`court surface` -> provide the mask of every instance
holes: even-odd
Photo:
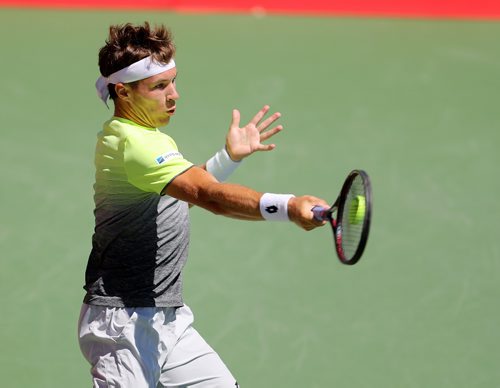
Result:
[[[346,174],[353,168],[364,168],[372,176],[374,193],[373,228],[365,255],[356,267],[343,267],[334,257],[328,228],[306,233],[290,224],[248,223],[224,219],[193,208],[191,253],[185,276],[185,299],[195,312],[197,328],[219,352],[243,387],[329,387],[370,388],[411,387],[462,388],[499,386],[500,312],[499,174],[500,24],[492,22],[287,17],[255,15],[188,15],[155,12],[29,11],[0,9],[0,68],[2,73],[0,163],[0,228],[1,266],[0,373],[3,387],[89,387],[88,366],[80,354],[76,339],[76,320],[83,295],[82,284],[92,230],[93,148],[96,134],[109,114],[92,87],[97,76],[97,49],[103,44],[109,23],[152,21],[166,23],[173,29],[178,47],[178,84],[181,100],[169,131],[187,158],[201,164],[222,146],[233,108],[238,107],[247,121],[264,103],[281,112],[285,131],[276,138],[277,150],[248,159],[231,180],[263,191],[317,195],[333,200]]]

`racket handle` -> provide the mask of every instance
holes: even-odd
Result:
[[[328,219],[328,208],[325,208],[321,206],[317,205],[318,206],[315,206],[311,209],[314,215],[314,218],[319,221],[323,221]]]

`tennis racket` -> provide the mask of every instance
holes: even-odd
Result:
[[[371,185],[369,177],[365,171],[361,170],[354,170],[347,176],[336,202],[329,208],[324,208],[320,206],[316,206],[312,209],[315,219],[329,221],[333,231],[334,241],[335,246],[338,257],[343,264],[352,265],[358,262],[362,255],[366,245],[369,233],[372,209],[372,200]]]

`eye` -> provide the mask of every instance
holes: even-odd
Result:
[[[161,90],[165,88],[166,86],[166,84],[164,83],[161,83],[157,84],[154,88],[154,89],[158,89]]]

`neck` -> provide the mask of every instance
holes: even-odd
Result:
[[[137,113],[127,105],[120,104],[115,101],[114,117],[124,118],[133,122],[141,126],[149,128],[156,128],[147,118],[142,115]]]

